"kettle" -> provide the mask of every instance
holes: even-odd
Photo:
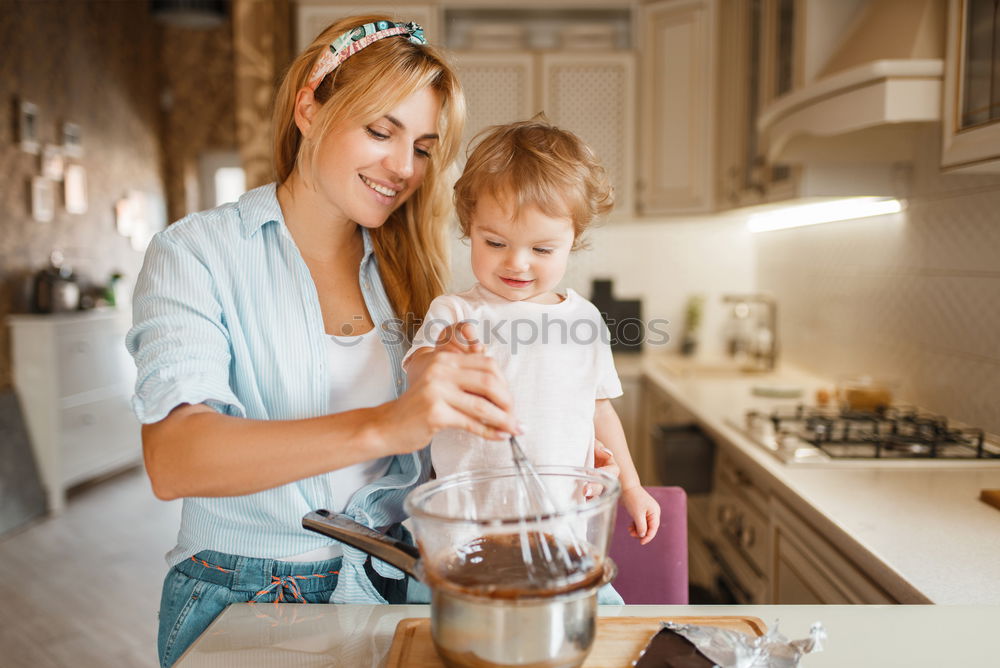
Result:
[[[38,272],[35,279],[34,302],[34,311],[42,313],[55,313],[73,311],[78,309],[80,301],[80,287],[76,276],[70,267],[63,264],[63,255],[60,251],[56,250],[50,254],[50,266]]]

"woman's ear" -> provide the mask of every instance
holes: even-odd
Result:
[[[302,136],[305,137],[311,127],[317,111],[320,105],[316,102],[312,90],[307,87],[303,87],[297,92],[294,109],[294,116],[295,122]]]

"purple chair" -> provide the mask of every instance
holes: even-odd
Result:
[[[675,486],[645,488],[661,506],[661,520],[657,535],[651,542],[643,546],[627,532],[631,519],[623,506],[619,505],[609,553],[620,571],[612,584],[627,604],[652,604],[681,605],[688,604],[688,567],[686,494],[683,488]]]

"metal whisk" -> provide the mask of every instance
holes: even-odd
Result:
[[[583,549],[570,523],[565,524],[566,540],[562,540],[554,536],[551,544],[543,532],[532,532],[544,562],[540,568],[536,566],[532,552],[532,541],[523,522],[520,528],[520,540],[522,556],[528,570],[528,578],[534,581],[541,579],[548,581],[557,580],[578,571],[585,558]],[[528,506],[526,515],[533,515],[535,519],[540,521],[543,516],[555,512],[556,506],[538,473],[526,455],[515,437],[511,435],[510,442],[513,460],[518,473],[518,480],[527,500]],[[557,558],[562,564],[562,570],[556,563]],[[552,553],[554,547],[557,557]]]

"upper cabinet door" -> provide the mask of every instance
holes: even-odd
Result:
[[[971,171],[1000,172],[1000,8],[995,0],[949,0],[948,40],[945,73],[945,96],[943,110],[943,134],[942,167]]]
[[[716,76],[716,0],[665,0],[641,7],[640,16],[642,67],[641,134],[639,188],[639,211],[646,215],[665,215],[711,211],[714,207]]]
[[[627,51],[605,52],[546,52],[541,57],[541,109],[552,122],[576,133],[592,148],[606,170],[614,188],[616,203],[611,218],[627,218],[633,215],[635,123],[635,88],[634,55]]]
[[[533,55],[525,52],[457,52],[452,54],[466,97],[467,115],[462,148],[459,159],[459,168],[464,166],[467,147],[476,134],[488,127],[529,118],[537,111],[534,90],[535,69]]]

